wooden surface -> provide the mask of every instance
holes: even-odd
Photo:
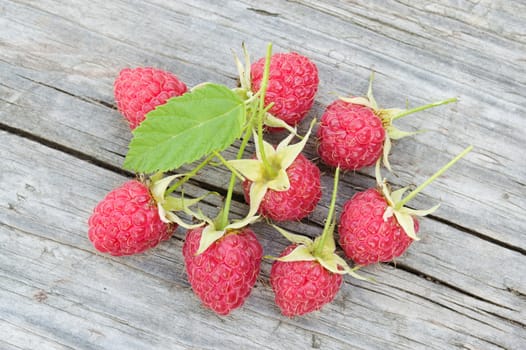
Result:
[[[1,0],[0,5],[0,349],[505,349],[526,349],[526,210],[526,4],[522,1],[334,1],[101,1]],[[414,106],[457,95],[461,102],[405,118],[397,124],[408,129],[426,129],[430,132],[396,143],[391,157],[396,176],[389,176],[393,184],[402,186],[420,183],[470,143],[476,149],[415,199],[411,207],[426,208],[441,201],[441,209],[421,221],[421,240],[394,264],[382,264],[365,268],[362,273],[378,280],[375,284],[347,278],[335,301],[321,311],[291,320],[280,315],[268,285],[269,261],[263,263],[260,280],[244,307],[222,318],[201,307],[186,281],[181,250],[185,232],[179,229],[172,239],[143,255],[116,259],[98,254],[87,239],[87,220],[93,207],[107,192],[134,175],[120,169],[131,134],[114,105],[112,83],[121,68],[145,65],[171,70],[191,87],[206,80],[236,86],[236,72],[230,49],[239,51],[244,40],[255,58],[263,56],[267,41],[274,42],[274,51],[297,51],[313,59],[320,71],[320,90],[309,118],[320,116],[334,94],[365,94],[371,68],[376,71],[375,96],[382,107]],[[194,196],[212,189],[225,192],[227,177],[221,167],[202,172],[185,190]],[[371,169],[344,175],[337,210],[354,192],[374,185]],[[330,193],[326,190],[322,202],[308,220],[284,225],[288,229],[314,236],[320,233]],[[278,254],[287,242],[265,224],[254,225],[267,254]],[[248,210],[237,190],[233,211],[241,216]],[[210,198],[202,210],[214,215],[220,199]],[[332,170],[322,166],[325,189],[332,187]],[[305,151],[313,159],[316,155],[313,139]]]

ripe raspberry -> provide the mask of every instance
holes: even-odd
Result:
[[[356,263],[360,265],[366,265],[374,263],[390,261],[403,254],[413,241],[406,233],[399,223],[394,215],[389,217],[385,221],[383,217],[388,205],[383,195],[376,189],[369,189],[365,191],[357,193],[348,201],[344,205],[339,224],[339,242],[346,255]],[[413,217],[415,232],[418,232],[418,221]]]
[[[189,281],[194,291],[205,305],[220,315],[228,315],[232,310],[241,306],[249,295],[259,273],[263,250],[253,231],[247,228],[231,231],[215,242],[201,254],[195,255],[199,247],[203,227],[188,231],[183,248],[183,253]]]
[[[170,72],[148,67],[141,67],[133,69],[126,68],[121,71],[115,81],[114,86],[115,99],[119,110],[129,122],[130,129],[134,129],[145,119],[145,115],[157,106],[165,103],[169,98],[182,95],[187,91],[186,85]]]
[[[262,215],[275,221],[288,221],[299,220],[307,216],[314,210],[322,195],[321,188],[321,176],[319,168],[304,156],[300,153],[294,161],[286,170],[290,183],[290,188],[285,191],[277,191],[269,189],[266,193],[259,207],[258,212]],[[243,183],[244,194],[246,202],[250,205],[250,198],[249,193],[252,182],[246,179]]]
[[[317,310],[334,299],[341,286],[343,280],[342,275],[330,272],[326,269],[317,261],[299,261],[287,262],[277,261],[272,264],[270,278],[270,282],[275,294],[275,302],[281,310],[282,314],[288,317],[299,316]],[[281,254],[282,257],[290,253],[297,246],[293,244],[287,247]]]
[[[139,181],[132,180],[109,192],[106,196],[94,209],[93,213],[89,219],[89,227],[88,236],[97,250],[116,256],[128,255],[141,253],[148,249],[169,238],[176,226],[163,223],[159,216],[157,207],[150,194],[148,187]]]
[[[342,100],[337,100],[330,104],[327,108],[321,119],[320,126],[318,130],[317,135],[319,142],[318,153],[325,164],[335,167],[339,165],[342,169],[349,170],[356,170],[374,164],[381,154],[386,135],[382,122],[371,108],[357,104],[349,103]]]
[[[391,140],[396,140],[419,133],[399,130],[392,124],[395,120],[423,110],[457,101],[456,97],[409,109],[388,108],[388,109],[379,108],[373,96],[372,85],[374,74],[371,75],[367,96],[361,97],[341,98],[329,105],[321,119],[321,124],[318,130],[319,147],[318,149],[320,156],[325,163],[332,166],[339,166],[345,170],[357,170],[363,167],[373,165],[383,153],[383,163],[386,168],[391,170],[388,158],[392,145]]]
[[[319,83],[318,72],[316,65],[306,57],[296,53],[278,53],[271,56],[269,81],[265,99],[265,105],[275,103],[269,112],[278,118],[293,126],[299,123],[312,107]],[[252,91],[255,93],[260,89],[265,63],[265,58],[261,58],[251,66]]]

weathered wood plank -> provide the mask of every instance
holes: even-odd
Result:
[[[525,248],[526,166],[523,154],[526,107],[526,36],[524,3],[516,1],[352,1],[242,1],[219,3],[204,1],[74,2],[7,0],[0,7],[0,127],[12,134],[1,134],[1,158],[6,165],[0,173],[0,246],[6,253],[0,257],[0,300],[11,301],[0,306],[1,348],[128,348],[230,348],[232,344],[254,348],[318,347],[325,348],[490,348],[520,349],[525,347],[526,280],[523,272]],[[419,208],[443,202],[436,216],[422,220],[422,241],[413,245],[394,271],[384,264],[364,270],[378,279],[376,284],[348,280],[333,305],[309,317],[292,320],[281,318],[272,303],[272,293],[265,284],[270,264],[263,265],[262,280],[244,309],[223,320],[200,308],[185,279],[180,251],[184,233],[179,230],[173,240],[145,255],[121,259],[95,255],[87,239],[85,222],[96,202],[110,189],[125,179],[119,169],[131,135],[112,103],[112,81],[123,66],[152,65],[173,71],[191,86],[209,80],[234,86],[236,74],[230,51],[245,41],[257,57],[268,40],[274,41],[275,51],[298,50],[312,58],[319,67],[322,84],[311,116],[320,116],[336,90],[339,94],[365,92],[370,69],[377,71],[376,98],[383,106],[404,106],[406,97],[415,105],[450,96],[460,96],[461,102],[399,121],[407,129],[429,128],[429,133],[398,142],[391,157],[398,177],[391,177],[395,184],[419,183],[471,141],[477,149],[413,202]],[[227,176],[222,167],[203,171],[186,191],[195,196],[210,188],[225,189]],[[337,208],[358,189],[374,185],[370,170],[345,176]],[[315,236],[326,215],[329,195],[325,192],[322,203],[308,221],[286,225],[289,229]],[[286,243],[274,232],[262,224],[256,226],[267,252],[276,255]],[[212,214],[220,199],[209,198],[203,209]],[[331,188],[331,170],[324,167],[324,188]],[[233,209],[238,216],[246,212],[246,205],[236,202]],[[315,157],[315,141],[308,144],[306,154]],[[215,335],[203,340],[202,333]]]
[[[523,43],[504,38],[503,42],[493,41],[494,49],[470,54],[472,47],[449,33],[456,30],[467,35],[480,46],[487,39],[465,23],[448,17],[440,22],[435,9],[428,12],[397,3],[394,7],[377,5],[352,5],[300,3],[265,3],[266,11],[279,16],[264,16],[255,11],[263,5],[228,2],[224,7],[200,2],[161,4],[138,2],[133,8],[119,2],[114,10],[127,15],[114,19],[107,7],[83,4],[64,8],[50,2],[7,2],[5,9],[10,30],[2,33],[4,42],[11,42],[0,55],[4,83],[2,98],[10,103],[2,112],[2,121],[7,125],[33,133],[117,166],[121,164],[129,137],[117,112],[107,110],[104,106],[112,103],[111,83],[118,70],[125,65],[150,64],[173,70],[192,86],[206,79],[234,85],[235,71],[229,50],[245,39],[251,47],[262,49],[264,39],[273,38],[277,50],[300,48],[318,63],[322,80],[318,101],[311,115],[320,115],[332,97],[328,91],[346,92],[349,87],[358,92],[365,91],[369,66],[378,71],[377,99],[401,106],[408,97],[414,104],[453,95],[462,97],[458,105],[431,111],[421,118],[414,117],[399,124],[434,130],[428,134],[400,142],[394,150],[393,161],[399,178],[393,181],[402,184],[417,183],[471,141],[477,150],[421,196],[413,205],[422,207],[444,195],[440,218],[467,228],[482,236],[525,252],[524,221],[519,218],[524,214],[526,168],[516,161],[525,140],[520,126],[524,123],[524,95],[514,93],[522,89],[520,55],[510,53],[524,49]],[[414,34],[416,12],[421,23],[423,37]],[[28,29],[17,17],[34,18],[35,24]],[[247,34],[256,22],[261,30],[248,40]],[[499,54],[510,58],[509,64],[496,66]],[[381,17],[377,20],[363,15],[371,9]],[[194,34],[190,37],[181,35],[182,28],[191,28]],[[149,13],[155,20],[140,22],[143,13]],[[479,73],[483,70],[497,70],[500,76]],[[452,57],[447,43],[461,52]],[[309,39],[302,37],[306,32],[297,30],[300,25],[308,29]],[[251,21],[232,22],[249,14]],[[225,177],[204,175],[202,179],[221,179]],[[516,38],[519,34],[511,30],[506,35]],[[505,125],[500,117],[504,112],[507,116]],[[367,41],[352,40],[353,35]],[[384,25],[396,21],[396,27]],[[278,33],[290,33],[286,39]],[[397,10],[405,16],[394,16]],[[102,25],[111,22],[112,28]],[[489,91],[500,91],[497,96]],[[495,127],[500,133],[491,133]]]
[[[409,268],[436,279],[453,285],[466,292],[504,307],[498,313],[519,321],[525,315],[519,316],[516,312],[523,312],[520,301],[511,291],[517,291],[524,294],[524,280],[519,272],[520,260],[524,257],[517,253],[462,233],[445,225],[430,220],[424,219],[421,226],[425,229],[423,240],[414,246],[407,256],[402,258],[400,262]],[[285,226],[298,232],[306,232],[313,236],[317,234],[319,229],[305,225],[289,224]],[[475,265],[466,263],[477,259],[483,251],[486,255],[491,254],[495,260],[486,259]],[[513,278],[508,278],[506,274],[500,273],[501,265],[506,260],[507,271],[512,271]],[[343,189],[342,194],[338,202],[339,208],[350,195],[348,190]],[[321,222],[326,215],[326,208],[320,208],[314,215]],[[62,162],[50,162],[49,167],[62,170],[66,165]],[[23,197],[28,193],[27,189],[21,194],[13,195],[12,203],[16,203],[19,195]],[[101,179],[93,173],[89,176],[95,185]],[[45,155],[35,154],[30,159],[45,157]],[[16,185],[6,182],[6,190]],[[325,193],[324,203],[328,202],[329,193]],[[330,177],[325,177],[324,183],[330,184]],[[52,177],[58,177],[57,181],[61,181],[59,172]],[[196,193],[194,186],[187,193]],[[37,205],[29,212],[39,210]],[[510,290],[501,294],[500,289]],[[92,208],[84,208],[85,213]],[[464,247],[474,248],[466,251]],[[218,200],[211,202],[218,205]],[[241,208],[239,212],[242,213],[245,208]],[[27,188],[35,188],[33,184]],[[452,250],[459,253],[451,254]],[[15,224],[19,219],[13,219]],[[64,203],[65,206],[73,203]],[[78,231],[84,232],[85,228]],[[274,232],[269,234],[276,236]],[[7,160],[11,159],[6,155]]]
[[[157,346],[212,348],[229,348],[232,343],[260,348],[280,348],[290,346],[306,347],[321,342],[325,348],[376,348],[396,344],[393,348],[411,347],[444,349],[461,345],[488,348],[517,348],[524,340],[524,303],[517,294],[512,304],[495,305],[402,270],[377,267],[363,271],[376,277],[379,283],[360,282],[348,279],[334,304],[308,317],[291,320],[281,317],[272,303],[272,293],[267,285],[269,266],[267,262],[263,265],[262,279],[246,306],[218,324],[216,315],[200,308],[185,279],[181,251],[183,232],[179,229],[175,238],[144,255],[126,258],[111,258],[95,253],[86,237],[86,222],[92,208],[107,190],[125,180],[122,176],[25,139],[2,132],[0,155],[7,166],[1,177],[0,245],[4,253],[0,259],[0,289],[3,299],[12,301],[1,306],[0,317],[3,321],[28,330],[30,341],[45,337],[65,347],[105,348],[110,342],[114,348],[147,348],[153,344]],[[257,230],[267,253],[277,254],[286,243],[264,225],[257,225]],[[506,271],[509,281],[519,282],[521,278],[519,257],[512,257]],[[483,284],[484,293],[509,295],[500,284],[492,292]],[[502,261],[502,256],[488,255],[488,266],[499,272],[494,259]],[[200,324],[218,337],[213,339],[200,337],[203,333]],[[488,251],[503,249],[486,242]],[[499,283],[493,276],[490,283]],[[29,164],[25,159],[35,160]]]
[[[20,77],[25,75],[42,74],[31,70],[16,68],[14,74],[9,74],[13,69],[7,71],[8,84],[31,90],[31,99],[18,100],[26,105],[21,108],[10,105],[5,115],[9,122],[16,127],[24,127],[29,118],[21,118],[21,114],[43,118],[37,110],[49,100],[55,101],[45,118],[56,117],[56,122],[39,122],[42,127],[37,131],[25,127],[27,131],[40,133],[44,137],[49,138],[97,158],[107,159],[110,164],[118,167],[122,159],[113,149],[117,147],[120,153],[125,152],[125,145],[129,139],[126,127],[116,112],[108,112],[105,107],[94,102],[97,98],[83,96],[87,91],[76,91],[76,86],[85,86],[77,81],[67,87],[54,88],[46,83],[32,81]],[[423,208],[440,198],[447,187],[467,189],[477,194],[476,199],[459,191],[458,195],[448,190],[439,214],[441,218],[464,225],[475,221],[485,229],[476,232],[492,237],[493,230],[488,233],[488,228],[498,224],[499,229],[507,229],[520,239],[520,228],[523,223],[519,214],[524,199],[520,196],[522,189],[516,187],[517,192],[510,191],[513,196],[508,195],[515,211],[509,212],[510,207],[499,208],[490,201],[495,198],[499,198],[499,194],[515,187],[513,183],[479,165],[479,158],[475,164],[469,164],[469,171],[459,170],[448,176],[445,183],[440,180],[429,189],[430,196],[420,196],[414,204]],[[405,178],[409,178],[414,170],[416,174],[416,182],[422,182],[424,177],[429,175],[428,169],[436,168],[437,157],[418,157],[418,161],[410,157],[402,158],[409,163],[411,171],[397,171]],[[203,174],[199,179],[215,186],[225,187],[226,179],[224,171],[220,169],[216,172]],[[498,216],[482,215],[480,210],[466,211],[479,204],[473,201],[480,200],[482,196],[487,200],[491,210],[497,212]],[[372,182],[366,178],[358,179],[349,175],[347,179],[353,187],[371,186]],[[311,217],[315,222],[322,223],[326,211],[322,208]],[[471,281],[466,281],[459,286],[477,294],[478,290]],[[437,244],[429,254],[433,256],[447,251]],[[403,142],[399,146],[410,155],[413,151],[409,149],[411,145]],[[343,189],[342,198],[348,197],[354,193],[352,189]],[[445,134],[442,138],[431,138],[438,144],[446,143],[447,139]],[[71,119],[72,115],[91,116],[88,120]],[[425,269],[428,274],[439,279],[444,279],[444,275],[434,276],[429,269]],[[428,137],[419,138],[418,149],[421,143],[427,142]],[[314,155],[314,147],[311,143],[308,149],[309,154]],[[440,156],[441,163],[445,163],[448,156]],[[330,187],[330,179],[326,178],[326,188]],[[410,258],[410,268],[417,269]],[[73,89],[75,93],[69,93],[63,89]],[[439,151],[435,148],[432,153],[437,155]],[[476,178],[470,175],[480,173]],[[106,90],[112,86],[107,83]],[[454,239],[452,245],[458,243]],[[111,96],[111,90],[106,93]],[[96,85],[92,90],[97,91]]]

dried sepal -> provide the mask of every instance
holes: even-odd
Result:
[[[266,113],[265,118],[264,116],[263,124],[268,127],[277,128],[283,128],[285,129],[291,134],[298,136],[296,128],[291,126],[281,119],[276,117],[270,113]]]
[[[303,245],[299,245],[293,249],[290,253],[284,256],[280,257],[272,258],[275,260],[284,262],[307,261],[315,261],[316,259],[312,254],[311,250],[307,246]]]
[[[391,140],[390,137],[386,136],[384,141],[383,148],[383,152],[382,157],[384,166],[390,171],[392,172],[392,169],[389,160],[389,156],[392,146]]]
[[[392,192],[391,195],[391,199],[394,203],[398,202],[402,200],[403,196],[409,189],[409,187],[404,187],[402,188],[401,188]]]
[[[426,210],[416,210],[405,207],[403,207],[399,210],[408,214],[421,217],[429,215],[435,212],[440,206],[440,204],[438,204],[434,206],[433,207]]]
[[[189,207],[196,204],[210,194],[212,194],[212,192],[206,194],[200,197],[192,199],[185,199],[183,193],[180,198],[167,194],[166,193],[168,187],[173,180],[184,176],[187,174],[179,174],[163,177],[163,172],[159,172],[150,177],[150,184],[149,186],[150,192],[157,205],[158,211],[161,221],[168,223],[174,223],[182,227],[189,229],[195,228],[204,225],[204,221],[196,224],[188,224],[174,213],[176,212],[183,211],[188,213]]]
[[[345,102],[353,104],[360,105],[370,108],[374,110],[374,106],[368,98],[360,96],[361,97],[349,97],[351,98],[345,97],[339,97],[339,99]]]
[[[403,229],[408,236],[412,239],[416,241],[418,241],[420,238],[416,236],[416,233],[414,227],[414,220],[412,216],[406,213],[404,213],[400,211],[394,210],[393,212],[396,218],[398,223]]]
[[[237,55],[233,52],[235,62],[238,72],[240,84],[242,89],[246,91],[251,91],[251,69],[250,56],[245,44],[246,43],[242,43],[242,46],[244,62],[241,61]]]
[[[275,225],[271,225],[279,232],[288,240],[293,243],[300,244],[302,244],[306,246],[311,246],[313,243],[312,239],[306,236],[291,233]]]

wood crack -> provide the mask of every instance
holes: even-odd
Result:
[[[454,228],[462,232],[469,234],[486,241],[499,246],[519,253],[526,256],[526,249],[521,248],[485,235],[472,229],[468,228],[456,223],[444,218],[436,216],[431,214],[427,216],[427,217],[436,221]]]
[[[64,145],[29,132],[0,122],[0,130],[10,133],[35,142],[47,147],[67,154],[76,158],[87,162],[107,170],[114,172],[123,176],[131,178],[135,177],[135,174],[116,166],[73,148]]]
[[[78,99],[85,102],[103,106],[110,109],[117,110],[117,106],[111,103],[98,99],[87,97],[77,95],[65,90],[43,82],[35,80],[31,78],[18,74],[16,74],[20,77],[41,86],[46,87],[67,95]]]
[[[495,329],[499,331],[504,331],[501,329],[496,327],[490,323],[482,321],[482,320],[475,318],[465,313],[463,313],[451,307],[439,302],[436,300],[429,298],[406,289],[400,289],[407,293],[415,297],[417,297],[427,301],[435,304],[441,307],[456,313],[462,316],[473,320]]]
[[[280,15],[279,13],[275,13],[267,11],[263,9],[254,8],[252,7],[248,7],[247,10],[254,12],[257,14],[265,16],[274,17],[279,17]]]
[[[510,311],[516,312],[519,311],[509,307],[484,298],[449,283],[426,274],[420,271],[405,264],[399,263],[395,263],[389,263],[385,264],[418,276],[429,281],[445,286],[457,292],[475,299]]]

